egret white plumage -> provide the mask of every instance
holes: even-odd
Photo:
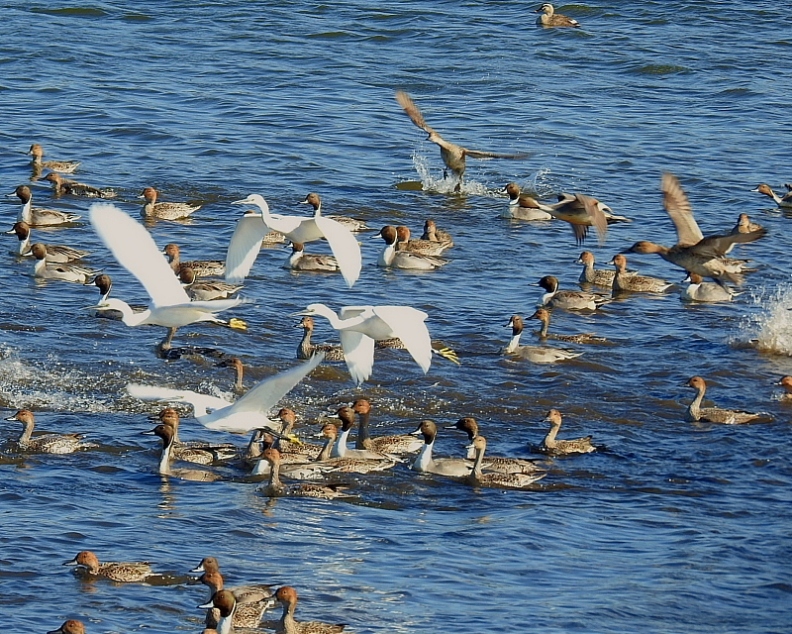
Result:
[[[320,210],[316,209],[314,217],[288,216],[270,213],[268,204],[260,194],[252,194],[245,199],[236,201],[231,204],[248,204],[258,206],[260,214],[248,213],[239,220],[228,248],[226,259],[225,280],[232,283],[242,282],[249,273],[260,251],[262,239],[271,230],[284,234],[290,242],[303,244],[325,238],[329,244],[341,272],[349,287],[352,287],[359,276],[362,266],[362,258],[359,244],[352,233],[338,222],[322,216]]]
[[[319,315],[325,317],[333,328],[338,330],[348,369],[354,381],[359,384],[369,378],[372,372],[375,341],[398,337],[416,362],[426,374],[431,364],[432,351],[430,335],[425,322],[428,316],[425,312],[408,306],[351,306],[343,307],[338,315],[324,304],[316,303],[308,306],[297,315]]]

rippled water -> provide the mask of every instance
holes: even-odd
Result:
[[[189,223],[158,222],[150,227],[156,243],[178,242],[187,257],[221,257],[241,209],[228,203],[258,191],[278,213],[306,213],[294,204],[318,190],[326,211],[417,228],[430,216],[457,239],[448,267],[426,275],[385,272],[374,266],[381,242],[362,238],[365,267],[352,291],[336,276],[297,275],[282,269],[284,249],[264,249],[244,290],[252,302],[235,312],[252,326],[246,335],[204,325],[182,330],[176,341],[240,355],[250,369],[247,384],[293,364],[298,337],[291,314],[308,304],[411,304],[429,312],[431,333],[459,351],[461,367],[437,360],[426,377],[401,351],[378,353],[372,380],[356,391],[342,366],[325,364],[288,399],[310,421],[362,393],[373,399],[375,427],[406,432],[427,416],[447,425],[465,414],[478,418],[494,452],[525,455],[545,434],[544,413],[553,406],[565,412],[564,437],[592,434],[603,452],[554,462],[536,491],[476,491],[399,469],[357,482],[353,504],[262,498],[253,484],[232,478],[214,485],[160,479],[145,414],[156,410],[122,395],[128,380],[225,393],[232,379],[210,360],[163,361],[154,354],[159,328],[129,329],[83,309],[99,297],[94,289],[30,278],[30,264],[6,256],[0,335],[0,401],[8,413],[31,406],[43,431],[85,431],[99,448],[71,456],[1,454],[0,601],[16,631],[47,631],[71,616],[88,621],[88,632],[200,629],[205,589],[187,583],[184,573],[206,555],[218,556],[230,583],[265,581],[298,587],[301,617],[347,622],[354,632],[547,631],[778,632],[788,630],[790,461],[787,454],[789,409],[771,383],[792,370],[788,216],[751,189],[764,180],[778,189],[789,179],[789,86],[792,49],[788,11],[772,2],[619,3],[563,6],[585,26],[572,32],[535,29],[533,7],[512,1],[473,3],[136,2],[44,2],[6,5],[0,28],[1,173],[6,192],[31,178],[24,151],[39,141],[52,159],[82,159],[81,181],[118,190],[118,205],[137,214],[142,187],[153,185],[169,200],[199,200],[204,206]],[[576,286],[578,249],[563,223],[513,223],[497,218],[506,201],[500,190],[511,179],[547,198],[562,190],[591,193],[634,222],[612,227],[604,247],[590,243],[600,265],[639,238],[672,244],[676,234],[659,201],[658,182],[664,169],[679,174],[705,234],[729,229],[742,211],[769,229],[768,238],[737,250],[758,267],[733,305],[687,306],[672,294],[615,301],[594,315],[554,314],[555,332],[595,331],[615,345],[586,347],[584,356],[559,366],[537,366],[500,357],[511,313],[533,313],[541,275],[556,274],[564,287]],[[450,194],[436,146],[426,142],[392,97],[398,87],[412,94],[430,124],[448,138],[477,149],[532,153],[523,161],[470,161],[463,195]],[[149,559],[170,576],[168,586],[81,585],[60,564],[86,548],[109,560]],[[718,405],[768,411],[775,422],[734,428],[682,423],[692,373],[706,377]],[[35,232],[38,239],[92,247],[91,263],[114,276],[114,295],[145,304],[145,293],[83,225]],[[630,266],[677,282],[683,275],[657,258],[633,256]],[[88,203],[78,199],[50,200],[50,191],[36,182],[34,200],[86,214]],[[438,451],[458,454],[465,442],[449,432],[440,436]],[[19,210],[15,197],[0,202],[8,228]],[[209,435],[186,419],[184,437]],[[6,440],[18,433],[14,423],[4,423]],[[323,321],[318,338],[336,338]]]

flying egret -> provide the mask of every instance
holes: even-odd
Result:
[[[352,287],[358,278],[362,267],[362,258],[359,245],[353,234],[339,223],[322,215],[318,208],[313,217],[288,216],[270,213],[268,204],[260,194],[252,194],[243,200],[235,201],[231,204],[245,204],[256,205],[260,210],[260,214],[251,211],[241,218],[238,222],[227,251],[225,280],[232,283],[239,283],[248,275],[260,251],[262,240],[270,229],[284,234],[290,242],[303,244],[325,238],[330,246],[343,276],[349,287]]]
[[[325,317],[333,328],[338,330],[348,369],[354,381],[359,384],[369,378],[372,372],[375,341],[398,337],[424,372],[428,372],[431,363],[432,351],[430,335],[425,322],[428,316],[425,312],[408,306],[351,306],[343,307],[338,315],[324,304],[317,303],[309,305],[297,315],[317,315]]]
[[[104,298],[99,305],[91,307],[100,310],[118,310],[122,315],[122,320],[127,326],[158,325],[171,329],[162,346],[168,347],[176,329],[203,320],[239,328],[244,324],[238,320],[230,324],[218,318],[215,314],[239,305],[243,300],[239,298],[207,301],[191,301],[185,290],[147,230],[130,216],[114,205],[106,203],[96,203],[91,206],[89,212],[90,221],[95,231],[121,265],[137,278],[150,296],[151,306],[142,312],[134,312],[126,302],[115,298]]]
[[[221,398],[204,395],[187,390],[179,390],[171,388],[131,383],[127,385],[127,393],[131,396],[142,400],[182,402],[192,405],[195,418],[208,429],[233,433],[244,434],[256,429],[272,430],[277,426],[267,415],[268,411],[306,376],[321,363],[325,354],[321,352],[316,354],[307,362],[261,381],[232,404]]]

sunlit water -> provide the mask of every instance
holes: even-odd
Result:
[[[383,224],[408,224],[417,232],[429,216],[456,238],[446,268],[425,275],[383,271],[373,266],[383,241],[361,233],[365,270],[351,291],[339,276],[295,274],[281,268],[287,250],[264,248],[244,289],[249,302],[234,313],[251,325],[248,334],[207,326],[184,328],[176,344],[215,347],[245,360],[248,385],[292,364],[299,337],[292,314],[308,304],[411,304],[429,313],[431,333],[458,351],[462,366],[435,359],[427,376],[401,351],[378,352],[372,380],[355,390],[343,366],[325,364],[287,399],[307,421],[329,414],[358,394],[372,398],[375,433],[410,431],[427,416],[447,425],[468,414],[479,419],[493,453],[528,456],[546,433],[545,412],[556,406],[566,415],[562,438],[592,434],[601,452],[549,462],[549,474],[532,492],[472,491],[463,485],[415,475],[403,467],[369,478],[351,478],[357,498],[351,502],[269,501],[232,469],[215,485],[162,479],[156,475],[157,449],[144,416],[158,409],[123,395],[127,381],[162,384],[229,396],[232,377],[209,357],[165,362],[153,353],[162,331],[94,318],[97,289],[31,279],[31,263],[7,255],[0,323],[0,398],[8,416],[21,406],[35,409],[40,430],[85,432],[99,448],[69,456],[0,454],[0,588],[8,630],[47,632],[73,616],[88,622],[88,632],[195,631],[202,627],[205,588],[188,583],[184,573],[207,554],[219,557],[229,583],[267,582],[298,587],[301,618],[346,622],[354,632],[776,632],[789,630],[789,409],[772,383],[792,371],[788,215],[751,189],[764,180],[780,191],[789,174],[789,70],[792,66],[791,17],[777,2],[687,3],[610,3],[559,7],[585,26],[575,31],[537,30],[532,6],[517,2],[451,3],[162,2],[66,4],[7,5],[0,26],[1,174],[6,193],[31,177],[24,151],[39,141],[51,159],[81,159],[80,181],[117,190],[119,206],[137,215],[143,186],[156,186],[166,200],[200,201],[204,207],[188,222],[149,225],[157,244],[180,243],[185,258],[221,258],[242,208],[229,203],[259,191],[278,213],[305,214],[299,203],[310,190],[322,194],[325,211],[363,218],[377,231]],[[539,366],[501,357],[511,313],[531,314],[542,290],[532,284],[549,273],[575,288],[579,250],[563,222],[523,224],[500,219],[509,180],[550,199],[561,190],[593,194],[634,222],[611,227],[605,247],[589,241],[600,266],[639,238],[673,244],[674,228],[660,203],[659,178],[664,169],[680,175],[704,234],[729,230],[742,211],[769,229],[767,239],[735,250],[758,268],[732,305],[683,305],[676,294],[627,297],[589,316],[555,312],[550,329],[560,333],[595,332],[615,345],[586,347],[583,357],[558,366]],[[475,149],[532,154],[526,161],[470,161],[462,195],[443,176],[439,153],[392,98],[397,87],[408,91],[440,134]],[[149,559],[167,578],[155,585],[82,584],[61,563],[86,548],[109,560]],[[704,375],[717,405],[771,412],[775,422],[733,428],[683,423],[690,375]],[[114,276],[114,296],[145,305],[147,296],[83,224],[67,229],[35,230],[34,239],[90,247],[92,265]],[[630,268],[678,282],[685,274],[652,257],[631,256]],[[34,182],[34,202],[86,214],[88,202],[70,197],[54,201],[44,183]],[[437,452],[458,455],[466,441],[442,429]],[[188,419],[181,425],[184,438],[206,438],[209,433]],[[17,199],[0,202],[8,229],[17,215]],[[317,340],[335,340],[335,333],[319,319]],[[18,423],[3,423],[6,442],[18,434]]]

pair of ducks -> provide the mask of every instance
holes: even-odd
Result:
[[[379,234],[385,242],[385,246],[378,258],[377,266],[410,270],[434,270],[447,264],[447,260],[439,257],[445,250],[453,246],[453,241],[449,239],[444,241],[428,239],[411,240],[409,229],[403,226],[397,227],[386,225],[381,230]],[[437,238],[436,226],[431,235]]]

